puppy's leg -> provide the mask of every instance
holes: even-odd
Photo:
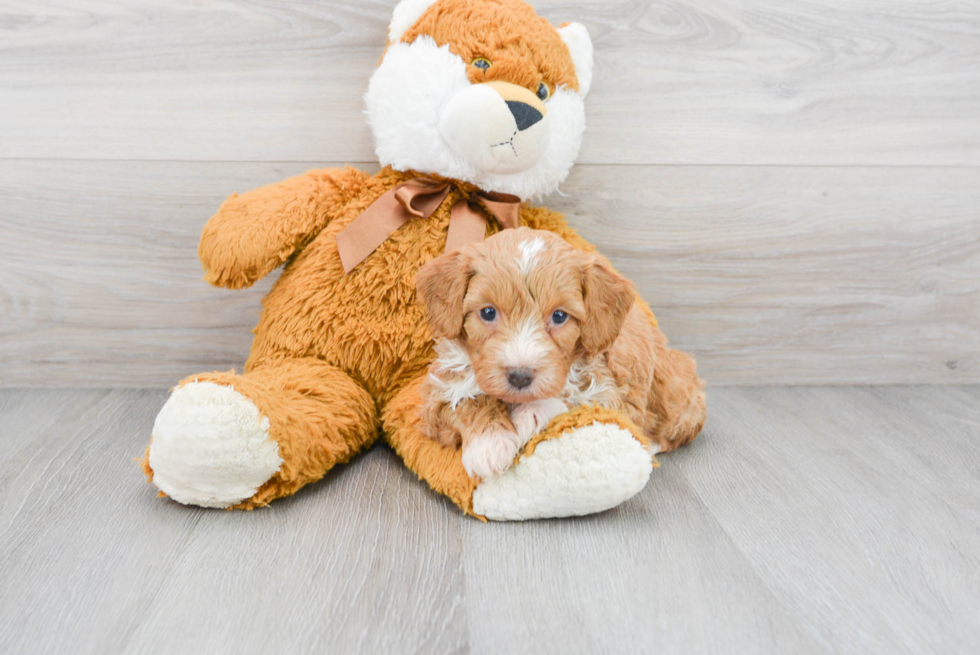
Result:
[[[530,437],[522,437],[517,432],[505,405],[502,401],[483,395],[463,400],[454,406],[438,397],[438,393],[432,393],[430,385],[422,384],[423,404],[420,427],[426,436],[447,446],[462,446],[462,463],[467,473],[472,477],[487,478],[497,475],[510,467],[519,450]]]
[[[453,406],[445,400],[441,386],[433,383],[434,377],[430,374],[425,377],[419,388],[422,401],[419,428],[422,433],[430,439],[448,447],[458,448],[461,443],[461,435]]]
[[[512,406],[510,412],[511,419],[518,434],[522,441],[521,445],[527,442],[531,437],[545,429],[552,419],[568,410],[567,404],[558,398],[547,398],[539,400]]]
[[[483,432],[471,435],[468,440],[464,435],[462,461],[465,469],[470,476],[482,479],[488,479],[497,476],[510,468],[518,454],[523,443],[515,431],[500,425],[490,425]]]
[[[462,440],[462,463],[469,476],[484,479],[498,475],[509,468],[526,440],[519,436],[508,413],[506,404],[499,400],[485,395],[463,402],[457,408],[454,414]]]
[[[706,417],[704,382],[698,377],[694,360],[684,353],[667,347],[665,339],[658,344],[654,377],[649,397],[649,409],[653,418],[648,423],[650,436],[660,447],[660,452],[670,451],[693,440],[700,432]]]

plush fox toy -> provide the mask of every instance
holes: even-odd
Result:
[[[385,53],[366,93],[367,112],[382,169],[373,175],[349,168],[314,171],[228,199],[205,226],[198,251],[210,284],[243,289],[284,263],[286,269],[267,296],[244,372],[198,373],[179,383],[158,415],[141,467],[161,493],[179,502],[206,507],[252,509],[291,494],[362,451],[382,435],[414,473],[469,514],[485,519],[510,520],[587,514],[615,507],[644,487],[655,461],[649,440],[623,415],[599,406],[579,407],[559,416],[529,442],[507,473],[485,480],[467,476],[459,451],[428,439],[419,432],[420,386],[435,351],[415,289],[416,271],[443,252],[517,225],[553,231],[577,248],[592,249],[556,213],[527,203],[557,189],[577,157],[585,124],[584,103],[592,78],[592,44],[584,26],[573,23],[555,28],[520,0],[403,0],[394,9]],[[661,345],[656,352],[657,429],[673,441],[686,442],[700,431],[705,415],[703,387],[690,357]]]

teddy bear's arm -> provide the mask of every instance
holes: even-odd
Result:
[[[291,255],[308,242],[339,214],[346,201],[348,191],[365,175],[353,169],[324,169],[313,171],[239,195],[230,196],[206,225],[201,236],[198,253],[205,271],[205,279],[212,285],[235,289],[249,286],[285,262]]]

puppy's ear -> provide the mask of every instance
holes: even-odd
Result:
[[[464,320],[463,303],[469,281],[473,274],[470,256],[459,249],[431,261],[421,268],[417,275],[416,282],[418,296],[426,308],[429,327],[433,337],[456,338],[461,334]]]
[[[580,325],[582,345],[590,353],[598,353],[607,350],[617,337],[635,300],[635,288],[633,284],[615,272],[607,261],[599,257],[589,256],[582,270],[585,316]]]

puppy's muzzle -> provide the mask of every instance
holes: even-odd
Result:
[[[533,371],[528,368],[509,368],[507,371],[507,379],[509,384],[514,388],[520,390],[526,389],[533,381]]]

